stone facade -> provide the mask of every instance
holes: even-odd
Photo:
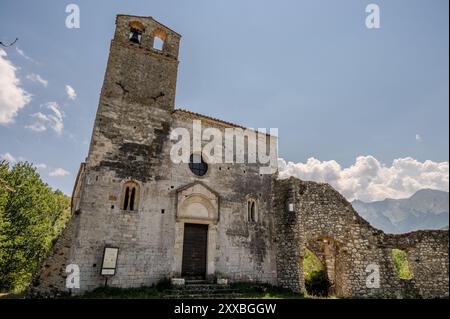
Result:
[[[295,179],[277,180],[277,174],[260,174],[260,165],[248,163],[210,163],[204,176],[195,176],[186,163],[175,164],[169,157],[173,143],[169,138],[173,128],[183,128],[193,135],[193,120],[200,120],[203,128],[215,128],[222,132],[229,128],[242,128],[237,125],[195,113],[174,108],[180,35],[151,18],[118,15],[87,160],[81,165],[72,196],[73,216],[61,238],[57,242],[38,275],[31,290],[34,294],[51,295],[70,291],[66,286],[66,265],[78,265],[80,272],[80,287],[69,292],[80,293],[105,285],[105,278],[100,272],[105,247],[119,247],[116,274],[108,278],[108,286],[123,287],[149,286],[164,278],[182,277],[185,224],[207,225],[206,260],[205,279],[263,282],[288,288],[299,293],[305,292],[302,262],[306,247],[314,252],[325,264],[336,295],[347,297],[416,297],[448,297],[448,232],[419,232],[402,235],[387,235],[373,228],[356,214],[349,203],[328,185],[301,181]],[[397,279],[390,252],[395,247],[407,250],[415,279],[407,282]],[[367,263],[377,264],[380,272],[380,288],[366,288]],[[165,41],[161,51],[152,47],[156,36]],[[271,148],[276,150],[277,138],[264,134]],[[258,138],[263,133],[254,132]]]

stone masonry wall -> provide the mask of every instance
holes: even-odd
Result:
[[[422,231],[399,235],[387,235],[371,226],[355,212],[351,205],[329,185],[290,178],[286,180],[277,180],[274,194],[275,212],[279,216],[287,216],[286,205],[281,202],[286,201],[295,203],[295,213],[290,214],[298,218],[283,218],[278,223],[287,230],[291,230],[295,234],[285,235],[289,242],[278,243],[278,249],[288,250],[283,254],[277,253],[277,265],[287,263],[292,266],[287,272],[284,268],[278,267],[279,283],[286,287],[304,286],[303,279],[291,269],[293,264],[289,259],[297,255],[303,256],[305,246],[313,251],[321,247],[322,253],[332,255],[327,259],[330,264],[325,265],[333,285],[332,290],[337,296],[346,297],[426,298],[437,297],[448,297],[448,231]],[[413,277],[410,281],[398,278],[392,259],[392,248],[404,249],[407,253]],[[373,272],[374,266],[379,272],[379,288],[367,284],[367,280]],[[290,236],[298,236],[295,232],[303,228],[298,246],[290,244]],[[291,281],[286,285],[286,280]],[[302,268],[302,262],[298,263]]]
[[[271,213],[272,201],[272,175],[260,174],[258,165],[245,162],[240,164],[234,163],[210,163],[206,174],[200,177],[194,175],[186,164],[171,164],[170,172],[171,184],[176,188],[198,181],[203,183],[219,194],[220,200],[220,219],[217,225],[217,239],[215,256],[215,272],[219,275],[227,278],[231,281],[254,281],[276,283],[275,262],[274,251],[271,239],[274,233],[273,218]],[[224,128],[234,128],[229,124],[225,124],[181,110],[176,110],[173,119],[173,127],[179,127],[186,128],[192,136],[192,120],[202,120],[202,129],[217,128],[224,134]],[[258,218],[257,222],[248,221],[247,200],[250,196],[256,200],[258,209]],[[276,147],[276,140],[271,140],[271,147]],[[164,152],[169,153],[170,143]]]
[[[304,254],[305,243],[304,231],[298,212],[291,212],[288,208],[289,203],[294,203],[295,185],[292,183],[281,183],[275,180],[274,191],[274,204],[273,211],[276,225],[273,240],[276,245],[277,284],[282,287],[290,289],[295,292],[300,293],[305,293],[304,277],[302,269],[302,258]]]
[[[67,276],[66,269],[67,265],[71,264],[71,251],[73,250],[77,232],[79,228],[80,215],[74,214],[71,218],[63,232],[62,236],[56,241],[51,251],[35,277],[27,293],[31,297],[38,297],[59,296],[69,294],[69,290],[65,289]]]

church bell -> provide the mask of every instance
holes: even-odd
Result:
[[[141,40],[141,31],[140,31],[136,29],[132,29],[131,31],[130,38],[129,40],[134,43],[135,43],[139,44]]]

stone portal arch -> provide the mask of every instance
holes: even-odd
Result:
[[[217,193],[201,182],[196,182],[177,189],[177,200],[175,236],[175,245],[174,249],[175,267],[174,272],[175,276],[181,276],[183,267],[183,251],[186,247],[184,246],[185,232],[186,226],[199,225],[204,225],[203,229],[207,226],[206,261],[206,277],[210,277],[214,275],[215,269],[215,251],[217,236],[217,225],[219,221],[219,197]]]

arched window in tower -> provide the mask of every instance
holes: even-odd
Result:
[[[248,221],[256,223],[258,220],[258,212],[257,203],[255,199],[252,198],[247,201],[247,207]]]
[[[167,35],[163,30],[159,29],[157,29],[156,31],[155,29],[153,40],[153,49],[155,49],[161,51],[164,49],[164,44],[166,40],[167,36]]]
[[[139,44],[141,43],[142,35],[142,34],[145,30],[143,24],[137,21],[134,21],[130,23],[129,41],[134,43]]]
[[[130,211],[134,211],[138,210],[139,196],[139,185],[136,183],[131,181],[126,183],[125,183],[123,187],[122,202],[122,210]]]

